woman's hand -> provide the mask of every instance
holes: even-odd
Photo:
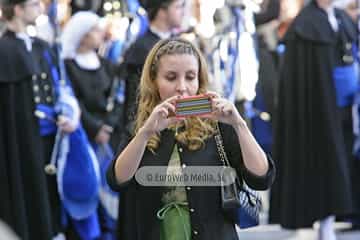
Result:
[[[161,103],[155,107],[149,117],[146,121],[143,126],[140,130],[141,131],[146,134],[147,137],[149,137],[157,133],[158,133],[169,126],[169,125],[174,124],[180,121],[182,121],[182,119],[174,117],[172,116],[175,116],[175,100],[179,98],[179,96],[176,96],[169,98]]]
[[[213,96],[212,102],[213,112],[209,114],[209,118],[231,125],[232,125],[237,135],[241,150],[242,156],[245,166],[249,171],[255,175],[259,176],[263,176],[267,173],[269,168],[269,164],[266,155],[259,145],[249,129],[248,128],[244,119],[240,115],[234,104],[228,100],[220,97],[218,94],[210,92],[209,95]]]
[[[205,116],[207,117],[230,125],[234,127],[241,125],[245,125],[246,124],[245,120],[241,117],[238,111],[233,103],[226,99],[221,97],[216,93],[212,92],[208,92],[209,95],[212,96],[212,108],[213,112],[210,114]]]

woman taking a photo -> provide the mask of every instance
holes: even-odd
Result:
[[[273,181],[275,172],[273,164],[256,142],[246,124],[232,103],[214,93],[207,93],[208,74],[206,64],[198,49],[185,39],[172,39],[162,40],[155,45],[147,57],[142,74],[140,86],[139,101],[134,137],[109,168],[108,173],[108,180],[114,189],[121,191],[121,199],[119,215],[119,227],[120,239],[131,240],[149,239],[153,240],[164,239],[177,239],[185,240],[190,239],[217,240],[238,239],[234,223],[223,211],[221,207],[220,186],[185,186],[180,184],[172,187],[166,186],[146,186],[139,183],[134,176],[140,168],[149,166],[166,167],[178,167],[182,169],[195,166],[222,166],[214,138],[218,124],[223,138],[225,150],[231,165],[242,179],[253,189],[264,190],[268,188]],[[194,116],[183,118],[174,118],[175,108],[174,104],[177,99],[206,93],[211,95],[212,113],[199,117]]]

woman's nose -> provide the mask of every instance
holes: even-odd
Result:
[[[186,89],[185,81],[180,80],[178,84],[177,85],[177,89],[176,89],[179,93],[183,93],[187,90]]]

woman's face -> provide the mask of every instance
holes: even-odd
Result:
[[[80,44],[80,45],[89,49],[96,49],[100,47],[104,40],[105,35],[105,31],[100,27],[99,26],[95,26],[84,36]]]
[[[199,87],[199,80],[198,76],[199,70],[199,64],[197,59],[194,55],[186,54],[175,54],[173,55],[165,55],[160,58],[158,68],[157,76],[155,81],[158,87],[159,94],[162,101],[170,97],[178,95],[183,97],[188,96],[196,95],[198,91]]]

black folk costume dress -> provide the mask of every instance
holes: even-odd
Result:
[[[274,157],[278,171],[277,179],[272,188],[271,195],[270,222],[279,223],[286,228],[294,229],[298,228],[311,227],[314,222],[330,215],[340,215],[352,213],[352,199],[349,169],[349,154],[346,148],[346,140],[343,125],[344,109],[337,106],[333,72],[343,55],[338,54],[338,47],[339,35],[331,26],[326,12],[317,6],[316,2],[312,1],[303,9],[290,27],[283,41],[286,47],[279,86],[278,105],[275,132],[275,140]],[[350,38],[354,35],[350,18],[342,10],[334,9],[340,23],[339,27],[344,28]]]
[[[82,113],[81,118],[83,126],[90,140],[94,142],[97,134],[101,127],[105,124],[112,127],[113,129],[110,140],[110,144],[113,150],[116,150],[120,140],[120,134],[123,128],[123,124],[122,120],[123,114],[123,107],[116,99],[116,86],[118,86],[118,79],[116,75],[117,70],[115,66],[105,59],[99,57],[99,65],[93,68],[87,68],[85,60],[83,65],[75,59],[66,59],[65,64],[68,76],[80,105],[81,111]]]
[[[7,30],[0,39],[0,120],[0,180],[2,196],[0,202],[0,218],[12,227],[21,239],[28,240],[36,239],[43,240],[49,240],[60,231],[60,205],[55,176],[46,176],[44,166],[49,162],[54,140],[54,133],[44,137],[40,136],[39,120],[34,114],[37,104],[46,104],[51,106],[55,103],[53,84],[49,63],[45,60],[44,53],[50,54],[51,50],[46,43],[38,39],[27,37],[27,42],[20,38],[14,32]]]

